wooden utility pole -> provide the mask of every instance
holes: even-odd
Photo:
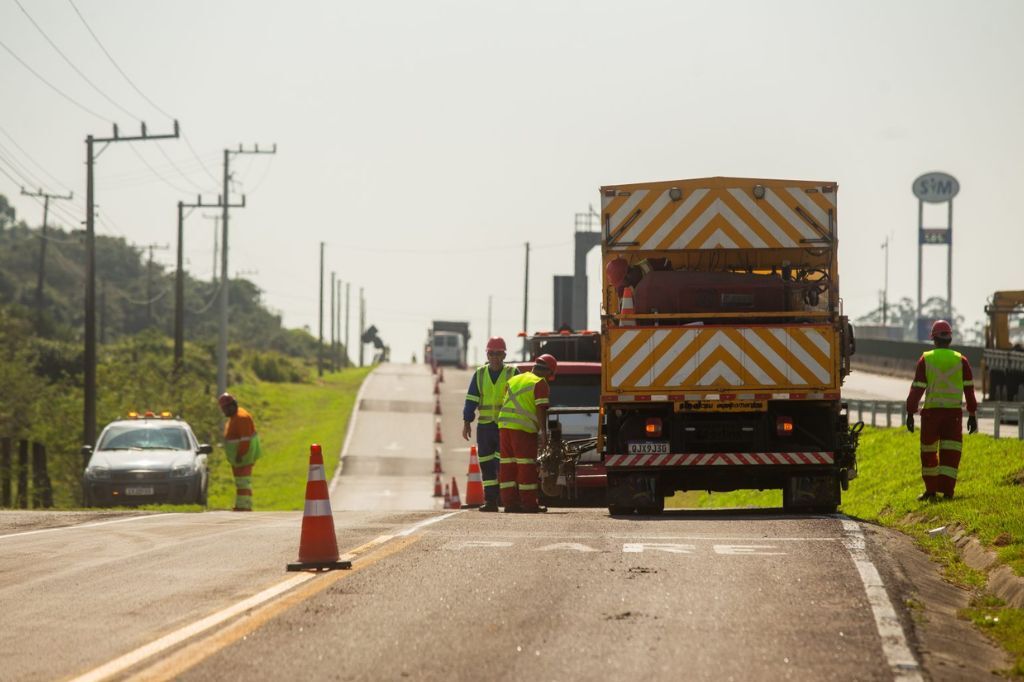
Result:
[[[22,186],[20,194],[32,197],[43,198],[44,202],[43,220],[40,237],[40,251],[36,294],[35,298],[37,317],[37,325],[41,325],[44,306],[45,265],[46,259],[49,203],[51,199],[56,200],[71,200],[73,196],[73,191],[65,195],[47,193],[40,189],[36,192],[29,192]]]
[[[529,242],[525,242],[525,265],[524,288],[523,317],[523,329],[524,333],[528,333],[528,303],[529,281],[529,265],[530,247]],[[522,350],[522,361],[527,361],[527,339],[524,335]]]

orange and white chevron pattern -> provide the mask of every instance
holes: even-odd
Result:
[[[819,247],[827,244],[822,237],[828,237],[835,224],[836,195],[834,185],[806,183],[717,178],[704,181],[681,181],[670,187],[669,183],[602,188],[602,208],[608,233],[617,237],[605,247],[617,251],[654,250],[682,250]],[[758,183],[764,188],[764,196],[758,200],[752,190]],[[672,201],[672,189],[681,189],[682,195],[678,201]]]
[[[746,327],[675,327],[620,329],[607,330],[605,392],[704,390],[719,391],[723,389],[807,390],[836,388],[835,348],[836,334],[830,325],[761,325]]]

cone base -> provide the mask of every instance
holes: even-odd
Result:
[[[335,560],[337,561],[309,562],[296,562],[287,564],[286,569],[289,572],[312,570],[319,571],[326,571],[338,569],[352,569],[352,561]]]
[[[462,509],[477,509],[485,505],[481,504],[463,504],[459,507]]]

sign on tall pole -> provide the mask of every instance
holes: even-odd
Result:
[[[952,296],[952,238],[953,226],[952,222],[953,200],[960,190],[959,182],[951,175],[941,172],[931,172],[919,176],[913,183],[913,193],[919,199],[918,222],[918,279],[917,302],[917,333],[919,341],[927,338],[931,320],[922,320],[923,260],[923,249],[925,245],[941,245],[947,247],[947,282],[946,315],[949,322],[953,323]],[[947,225],[943,227],[924,227],[924,207],[925,203],[947,204]]]

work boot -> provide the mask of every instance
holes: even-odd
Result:
[[[504,507],[504,513],[523,513],[523,508],[518,505],[512,505]]]
[[[917,497],[917,501],[934,501],[936,498],[936,493],[934,492],[925,491]]]
[[[499,510],[498,505],[493,503],[487,503],[479,508],[479,511],[484,512],[498,512]]]
[[[948,493],[944,493],[943,495],[945,500],[950,500],[954,498],[954,494],[955,493],[952,492]]]

